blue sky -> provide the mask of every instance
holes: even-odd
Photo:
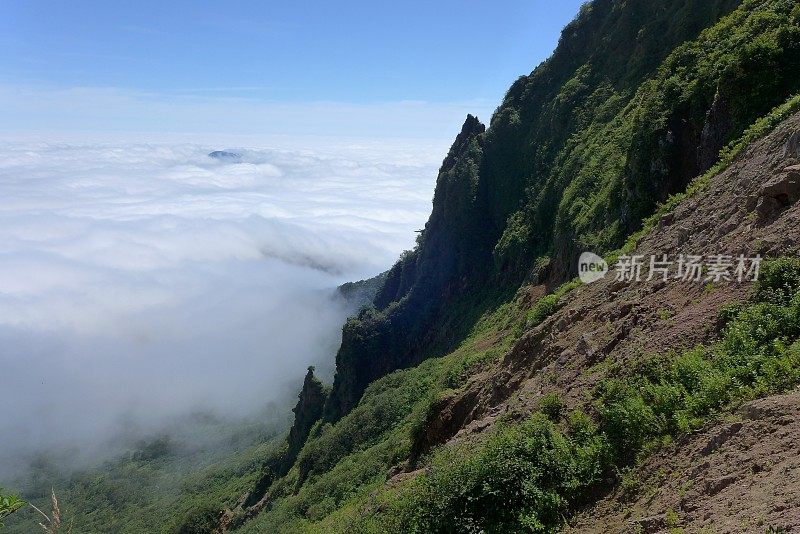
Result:
[[[347,135],[390,135],[392,118],[399,122],[399,134],[437,137],[470,110],[487,115],[497,104],[514,78],[528,72],[552,52],[562,27],[575,16],[582,1],[413,1],[388,3],[371,1],[309,2],[238,1],[226,2],[83,1],[34,1],[5,3],[0,26],[0,96],[10,111],[2,130],[178,131],[199,133],[214,128],[234,132],[240,122],[242,133],[335,134],[339,125]],[[239,112],[225,121],[225,109]],[[376,119],[388,113],[386,122]]]

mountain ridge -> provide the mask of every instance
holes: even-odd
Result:
[[[562,304],[544,296],[573,275],[579,250],[607,253],[621,246],[669,196],[684,190],[693,178],[714,169],[724,147],[744,134],[748,126],[800,90],[800,53],[800,9],[792,2],[776,0],[733,2],[621,2],[600,0],[587,4],[565,30],[552,57],[512,85],[487,128],[470,114],[439,169],[431,216],[412,251],[404,254],[389,272],[373,303],[346,323],[336,361],[336,374],[320,420],[309,436],[310,442],[325,437],[327,428],[348,417],[348,428],[365,390],[382,377],[452,351],[486,315],[518,297],[520,284],[539,284],[530,297],[534,315],[548,315]],[[455,399],[432,397],[415,417],[406,472],[419,459],[479,419],[481,398],[495,404],[515,389],[479,374]],[[358,448],[357,441],[333,456],[308,446],[299,455],[297,484],[301,487]],[[512,380],[525,376],[521,368],[505,371]],[[266,501],[280,497],[269,490],[261,498]],[[763,84],[765,65],[773,82]],[[661,29],[660,40],[644,38]],[[328,460],[311,459],[319,453]]]
[[[214,492],[209,500],[178,501],[166,532],[556,532],[564,529],[663,532],[681,528],[709,528],[728,495],[736,497],[735,517],[753,516],[745,484],[791,482],[760,457],[757,469],[721,472],[738,462],[726,459],[717,470],[704,469],[706,444],[740,422],[744,437],[780,427],[773,405],[797,414],[792,390],[800,383],[800,169],[800,4],[793,0],[593,0],[565,27],[553,56],[513,83],[487,126],[469,114],[438,171],[431,215],[414,247],[377,280],[356,283],[343,290],[364,304],[344,325],[332,385],[323,385],[309,367],[288,434],[262,445],[234,475],[211,473],[205,481]],[[578,253],[591,250],[613,263],[624,254],[763,255],[764,279],[754,284],[646,280],[626,284],[611,275],[587,286],[574,279]],[[760,525],[726,522],[731,530],[800,528],[800,518],[787,500],[759,493],[757,502],[771,506]],[[679,472],[659,495],[656,468],[696,472],[696,487],[682,487],[690,478]],[[745,459],[738,437],[719,450]],[[782,436],[780,453],[798,444],[791,436]],[[753,422],[734,421],[744,408]],[[686,452],[685,462],[666,458]]]
[[[670,13],[691,13],[696,23],[675,26],[676,51],[661,52],[668,65],[654,68],[654,53],[644,54],[618,82],[622,87],[654,71],[655,77],[627,96],[617,93],[607,94],[609,76],[588,74],[594,61],[615,74],[602,47],[582,51],[591,61],[575,68],[570,79],[559,88],[548,110],[536,99],[544,78],[559,80],[571,74],[552,75],[561,62],[573,66],[577,56],[567,54],[582,31],[588,33],[610,20],[628,30],[615,34],[609,48],[621,47],[650,26],[625,26],[640,17],[647,6],[610,2],[591,2],[565,30],[553,56],[526,77],[516,80],[493,117],[489,130],[469,115],[440,169],[431,216],[414,249],[392,268],[376,300],[376,313],[365,313],[345,326],[332,393],[325,411],[325,420],[334,421],[351,409],[368,383],[394,369],[412,365],[433,354],[443,354],[454,345],[444,337],[442,325],[457,322],[442,309],[465,298],[465,294],[489,283],[512,293],[520,282],[531,275],[537,258],[552,258],[548,274],[552,284],[573,275],[578,253],[582,249],[613,250],[668,196],[684,189],[690,180],[712,166],[724,145],[741,134],[745,127],[798,89],[796,79],[773,89],[773,96],[759,107],[739,93],[740,109],[721,96],[720,76],[729,76],[732,86],[738,78],[727,73],[749,59],[728,49],[739,44],[732,38],[715,57],[698,52],[733,27],[746,27],[754,7],[789,15],[792,2],[748,2],[721,22],[721,27],[692,47],[686,44],[686,34],[733,8],[734,3],[654,2],[650,24],[661,22],[667,5]],[[751,29],[751,35],[760,38],[772,32],[776,40],[790,43],[776,54],[779,68],[769,75],[777,77],[799,70],[796,35],[777,26]],[[576,99],[573,86],[581,83],[585,99],[606,98],[605,104],[589,113],[583,99]],[[551,145],[575,136],[587,138],[585,149],[565,141],[560,162]],[[698,72],[675,76],[673,63],[700,61]],[[584,113],[582,133],[568,133],[577,112]],[[598,140],[606,143],[599,160],[587,150]],[[687,94],[673,94],[675,82],[693,87]],[[566,183],[563,174],[582,162],[584,166]],[[568,127],[546,126],[565,113]],[[599,135],[612,126],[623,134]],[[586,186],[593,170],[602,178]],[[745,70],[740,85],[754,74]],[[521,140],[533,148],[519,147]],[[570,221],[582,221],[583,228]]]

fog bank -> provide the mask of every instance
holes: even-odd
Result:
[[[342,322],[349,310],[332,292],[338,283],[370,276],[387,268],[401,251],[413,245],[414,230],[425,225],[441,149],[427,144],[321,143],[317,140],[279,148],[220,146],[198,143],[115,142],[0,142],[0,369],[0,399],[6,408],[0,414],[0,476],[12,475],[35,451],[67,447],[86,452],[127,428],[156,428],[171,417],[199,409],[244,417],[289,394],[309,363],[330,374]],[[240,156],[233,161],[208,158],[209,151],[228,148]]]

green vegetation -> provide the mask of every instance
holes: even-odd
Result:
[[[627,466],[666,438],[692,430],[746,400],[790,389],[800,382],[800,260],[786,259],[768,263],[750,301],[742,305],[724,328],[722,338],[712,345],[642,359],[632,369],[614,368],[598,388],[591,405],[597,422],[580,410],[573,410],[560,425],[563,407],[557,395],[547,395],[540,401],[540,411],[519,425],[499,424],[485,443],[446,447],[435,452],[426,471],[404,486],[383,490],[370,504],[371,514],[358,520],[356,531],[373,532],[395,531],[412,532],[557,532],[577,506],[591,498],[592,491],[609,476],[621,478]]]
[[[219,523],[220,511],[218,506],[207,502],[203,503],[190,505],[183,515],[177,519],[173,519],[172,523],[166,530],[172,534],[209,534],[215,531]]]
[[[25,502],[14,495],[4,495],[0,487],[0,528],[4,527],[2,520],[27,504]]]
[[[551,530],[561,525],[565,516],[579,501],[590,487],[599,482],[609,464],[610,446],[603,436],[579,427],[574,433],[564,433],[543,414],[536,414],[520,425],[499,427],[476,454],[463,447],[443,450],[435,455],[428,474],[419,477],[398,509],[397,532],[481,532],[540,531]]]
[[[285,421],[275,422],[270,425],[248,421],[223,422],[205,415],[198,415],[176,426],[174,437],[157,436],[139,443],[127,453],[94,468],[72,473],[65,461],[57,457],[40,457],[33,462],[26,478],[15,483],[21,497],[45,511],[51,506],[53,488],[57,494],[62,515],[71,521],[75,533],[102,532],[121,534],[192,532],[198,534],[203,530],[187,530],[190,525],[198,525],[213,512],[216,520],[221,510],[236,503],[241,496],[252,487],[264,462],[280,448],[284,436],[276,436],[278,428],[285,428]],[[38,530],[37,521],[42,518],[27,507],[6,520],[6,531],[10,534],[29,534]]]
[[[580,280],[576,278],[558,287],[554,292],[547,295],[538,300],[534,306],[528,312],[525,324],[525,328],[532,328],[537,326],[547,318],[553,314],[559,309],[561,300],[566,294],[582,284]]]
[[[744,131],[740,137],[732,141],[721,151],[719,160],[713,167],[694,180],[685,191],[670,196],[664,203],[660,204],[652,215],[644,219],[640,230],[630,235],[621,249],[619,253],[629,253],[634,250],[637,242],[645,235],[652,231],[660,219],[675,209],[680,202],[695,195],[706,187],[711,178],[728,167],[748,144],[764,136],[784,120],[800,110],[800,93],[791,97],[773,109],[765,116],[758,119]]]
[[[565,51],[557,50],[552,58],[514,84],[492,120],[485,152],[492,165],[484,171],[492,181],[502,185],[497,204],[510,210],[505,216],[503,234],[494,251],[498,262],[522,270],[541,254],[569,258],[577,250],[614,250],[668,195],[684,190],[691,179],[710,168],[717,172],[747,143],[764,132],[781,114],[766,119],[745,134],[747,127],[800,90],[800,8],[791,0],[746,0],[733,11],[695,36],[690,34],[707,17],[722,14],[738,3],[706,2],[702,9],[675,1],[668,9],[659,1],[644,1],[617,13],[604,2],[589,3],[561,37]],[[494,154],[496,144],[503,144],[504,162],[497,161]],[[690,12],[695,19],[681,27],[675,23]],[[669,21],[656,21],[660,16],[673,10]],[[720,149],[734,140],[718,162]],[[630,57],[625,48],[639,52]],[[611,47],[619,56],[607,53]]]
[[[539,403],[539,411],[547,417],[552,422],[557,423],[560,421],[564,407],[563,399],[556,393],[548,393],[542,397]]]
[[[700,346],[679,354],[668,354],[644,359],[635,365],[633,372],[625,376],[607,379],[598,390],[598,404],[606,432],[620,455],[632,455],[660,436],[676,434],[698,428],[711,416],[741,402],[771,393],[787,390],[800,381],[800,272],[800,264],[795,260],[786,259],[766,264],[751,302],[740,307],[725,326],[721,340],[710,346]]]
[[[767,263],[750,300],[720,310],[721,338],[711,345],[642,358],[624,367],[609,360],[596,368],[605,378],[584,404],[571,411],[556,393],[543,396],[535,414],[520,423],[504,417],[489,434],[438,447],[460,428],[444,420],[470,380],[504,355],[523,332],[539,325],[556,312],[579,281],[567,282],[529,307],[513,297],[523,280],[565,281],[577,250],[627,251],[664,216],[734,161],[745,146],[800,109],[800,5],[794,0],[640,0],[635,2],[594,1],[566,28],[554,56],[512,85],[487,130],[470,115],[445,159],[437,181],[432,214],[416,245],[379,279],[346,287],[361,310],[345,324],[333,387],[326,388],[309,372],[289,439],[242,446],[228,458],[191,456],[162,439],[98,470],[63,479],[56,469],[40,468],[29,497],[45,498],[53,478],[78,531],[210,533],[224,510],[234,508],[242,495],[268,504],[253,518],[233,514],[231,527],[237,532],[551,532],[560,529],[575,510],[614,482],[635,490],[631,469],[649,450],[726,412],[745,400],[792,388],[800,379],[800,267],[794,259]],[[392,475],[422,467],[414,477]],[[668,321],[674,312],[663,308],[658,317]],[[20,522],[11,531],[27,532]]]
[[[426,360],[416,367],[394,372],[370,385],[356,408],[334,425],[320,422],[311,432],[311,436],[299,456],[295,467],[271,488],[269,497],[275,501],[273,507],[242,525],[238,532],[343,532],[351,525],[372,492],[384,485],[389,470],[404,463],[410,456],[419,432],[434,406],[464,384],[466,378],[477,372],[503,354],[515,338],[516,323],[522,316],[514,301],[487,313],[478,320],[471,333],[454,352],[444,357]]]

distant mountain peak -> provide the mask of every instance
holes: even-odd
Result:
[[[240,163],[242,160],[242,155],[236,152],[224,150],[216,150],[209,153],[207,157],[214,159],[231,163]]]

